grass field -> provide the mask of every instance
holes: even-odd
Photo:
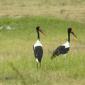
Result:
[[[0,85],[49,85],[84,85],[85,83],[85,41],[85,33],[85,25],[78,22],[69,21],[65,20],[56,19],[52,17],[41,17],[37,16],[39,17],[26,17],[14,18],[10,18],[4,17],[0,18],[0,60]],[[53,60],[50,59],[51,53],[48,51],[51,51],[64,42],[66,42],[65,41],[67,37],[67,31],[66,31],[69,26],[71,26],[76,34],[79,40],[75,40],[72,35],[71,38],[71,49],[69,53],[67,55],[66,60],[63,55],[63,57],[57,57]],[[37,70],[36,65],[36,64],[34,57],[32,47],[36,40],[36,34],[35,27],[39,24],[46,34],[46,36],[41,35],[41,40],[43,44],[44,48],[44,55],[41,68]],[[7,29],[9,27],[12,29]],[[14,65],[11,65],[11,61],[12,63]],[[13,67],[13,66],[16,68],[15,70]],[[16,71],[17,68],[19,72]]]
[[[0,85],[85,85],[85,0],[36,0],[0,0]],[[36,31],[35,29],[37,25],[40,25],[43,30],[46,34],[44,37],[41,33],[41,41],[43,45],[44,53],[44,55],[42,61],[42,66],[37,71],[36,64],[33,52],[33,45],[36,41],[37,40],[36,35]],[[62,56],[56,57],[55,59],[51,60],[50,58],[53,50],[58,46],[63,43],[67,40],[67,29],[68,27],[72,27],[74,31],[78,38],[78,40],[76,40],[72,35],[71,38],[71,48],[68,54],[66,56],[68,57]]]

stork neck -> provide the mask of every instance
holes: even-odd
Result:
[[[70,33],[68,31],[68,42],[70,42]]]
[[[40,35],[38,30],[37,32],[37,37],[39,41],[40,39]]]

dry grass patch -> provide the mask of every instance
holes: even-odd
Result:
[[[0,1],[0,16],[53,16],[59,18],[69,19],[73,20],[80,21],[84,22],[85,20],[85,2],[82,0],[83,1],[77,0],[66,0],[62,1],[56,0],[46,0],[48,1],[42,0],[36,0],[38,1],[34,0],[28,1],[29,0],[25,0],[19,1],[21,0],[17,0],[11,1],[13,0],[6,0],[8,1],[2,0],[4,1]]]

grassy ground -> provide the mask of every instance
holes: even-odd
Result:
[[[85,85],[85,43],[85,33],[85,25],[77,22],[75,22],[64,20],[56,19],[52,17],[28,17],[16,18],[12,18],[2,17],[4,18],[0,18],[0,60],[0,85],[49,85]],[[56,58],[53,60],[50,59],[51,54],[50,50],[51,51],[64,42],[66,42],[65,41],[67,37],[67,29],[70,25],[71,26],[76,34],[79,40],[75,40],[72,35],[71,38],[71,44],[72,44],[70,52],[67,55],[66,60],[64,56],[62,58],[61,56]],[[46,36],[41,35],[41,40],[44,47],[44,55],[41,68],[37,70],[36,65],[36,64],[33,53],[32,47],[36,40],[36,34],[35,27],[38,25],[40,25],[43,30],[45,31],[46,35]],[[10,63],[11,61],[12,63],[12,64]],[[18,72],[17,70],[18,68]]]
[[[64,1],[56,0],[21,0],[23,1],[19,0],[13,0],[15,1],[11,0],[0,0],[0,16],[12,16],[10,17],[19,16],[53,16],[59,18],[63,19],[61,18],[68,20],[66,19],[74,20],[82,22],[85,22],[85,1],[83,0],[62,0]]]

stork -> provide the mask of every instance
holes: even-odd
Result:
[[[69,27],[67,31],[68,33],[68,40],[63,44],[57,47],[53,52],[51,58],[52,59],[57,56],[62,55],[68,53],[68,52],[70,48],[70,34],[74,34],[73,35],[76,39],[77,37],[74,32],[73,32],[71,27]]]
[[[38,67],[38,62],[40,65],[41,67],[41,62],[43,55],[43,47],[40,41],[40,31],[43,35],[44,34],[42,30],[41,31],[40,26],[37,26],[36,28],[37,36],[37,40],[33,46],[34,55],[37,63],[37,69]]]

